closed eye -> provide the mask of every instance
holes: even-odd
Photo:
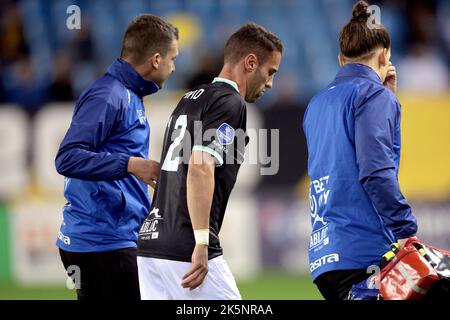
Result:
[[[275,74],[278,70],[274,68],[271,68],[269,71],[269,76],[271,76]]]

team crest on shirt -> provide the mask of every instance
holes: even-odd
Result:
[[[226,123],[222,123],[218,128],[216,131],[216,135],[218,142],[222,145],[229,145],[233,143],[235,132],[234,128],[229,125]]]

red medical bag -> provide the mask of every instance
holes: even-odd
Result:
[[[419,240],[414,236],[407,241],[405,245],[387,265],[380,271],[380,292],[384,300],[418,300],[423,299],[428,292],[441,281],[446,281],[444,286],[448,286],[448,281],[450,278],[450,252],[433,247]]]

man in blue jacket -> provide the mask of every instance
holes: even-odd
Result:
[[[334,81],[314,97],[309,104],[303,120],[303,126],[308,146],[308,173],[311,179],[310,197],[312,232],[309,245],[310,270],[313,280],[325,298],[331,300],[338,300],[350,297],[358,299],[378,297],[376,288],[369,290],[366,279],[379,266],[382,255],[390,250],[390,244],[397,241],[401,245],[417,232],[416,220],[400,189],[397,177],[400,157],[400,125],[401,107],[395,95],[397,82],[395,68],[390,62],[390,38],[385,28],[381,25],[371,29],[367,24],[369,16],[366,3],[361,1],[354,8],[353,17],[341,32],[339,61],[341,68]]]
[[[175,69],[174,62],[178,52],[178,29],[156,16],[146,14],[137,17],[129,24],[124,36],[121,57],[112,64],[104,75],[89,86],[79,97],[75,107],[71,124],[61,144],[56,157],[57,172],[65,176],[64,193],[67,202],[63,210],[63,220],[56,243],[60,250],[61,259],[68,273],[75,281],[78,299],[131,299],[136,300],[140,298],[136,258],[137,232],[150,207],[150,201],[147,184],[154,187],[159,171],[159,163],[148,159],[149,145],[149,127],[144,110],[143,97],[157,92]]]

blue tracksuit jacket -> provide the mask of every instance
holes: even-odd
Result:
[[[371,265],[378,265],[382,256],[396,239],[406,238],[415,234],[417,230],[416,220],[411,211],[400,190],[397,177],[400,157],[400,124],[401,106],[392,92],[383,85],[380,78],[370,67],[359,64],[347,64],[341,69],[332,83],[316,95],[310,102],[304,117],[303,125],[308,147],[308,173],[311,179],[310,196],[312,231],[309,247],[310,269],[314,280],[322,273],[333,270],[364,269]]]
[[[128,159],[132,156],[148,159],[149,143],[149,128],[142,100],[143,96],[154,93],[159,89],[155,83],[144,79],[125,61],[117,59],[109,68],[104,76],[95,81],[80,95],[75,107],[71,124],[61,144],[56,157],[56,167],[58,172],[65,176],[64,193],[67,202],[63,209],[63,220],[56,243],[59,248],[72,252],[97,252],[136,247],[137,233],[142,221],[147,215],[151,204],[146,184],[127,172]]]

